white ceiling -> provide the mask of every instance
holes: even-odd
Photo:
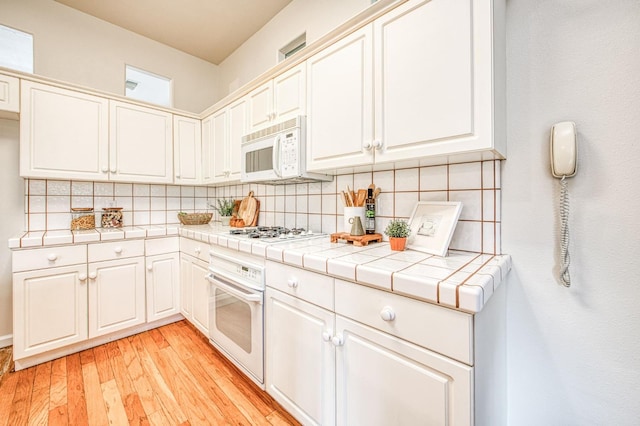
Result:
[[[131,31],[213,63],[217,65],[263,26],[292,0],[70,0],[54,0],[61,3]]]

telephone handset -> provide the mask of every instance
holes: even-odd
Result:
[[[565,121],[557,123],[551,128],[550,143],[550,154],[551,172],[554,177],[561,179],[560,183],[561,187],[560,198],[560,261],[559,280],[566,288],[571,285],[569,270],[570,259],[569,250],[569,196],[566,178],[575,176],[577,169],[577,136],[574,122]]]

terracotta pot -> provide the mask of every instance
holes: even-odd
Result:
[[[390,246],[392,250],[399,251],[403,251],[405,250],[406,242],[407,238],[405,237],[389,237]]]

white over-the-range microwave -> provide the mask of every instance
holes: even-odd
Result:
[[[242,157],[241,164],[241,181],[270,184],[298,183],[316,181],[331,181],[334,176],[317,173],[310,173],[306,171],[306,117],[298,116],[244,136],[242,140],[241,153]]]

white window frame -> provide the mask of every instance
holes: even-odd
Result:
[[[125,64],[125,73],[124,92],[126,97],[167,107],[173,107],[173,79],[127,64]],[[158,92],[159,88],[166,89],[166,96],[158,96]],[[163,86],[153,89],[153,85]],[[165,88],[164,83],[167,83]]]

